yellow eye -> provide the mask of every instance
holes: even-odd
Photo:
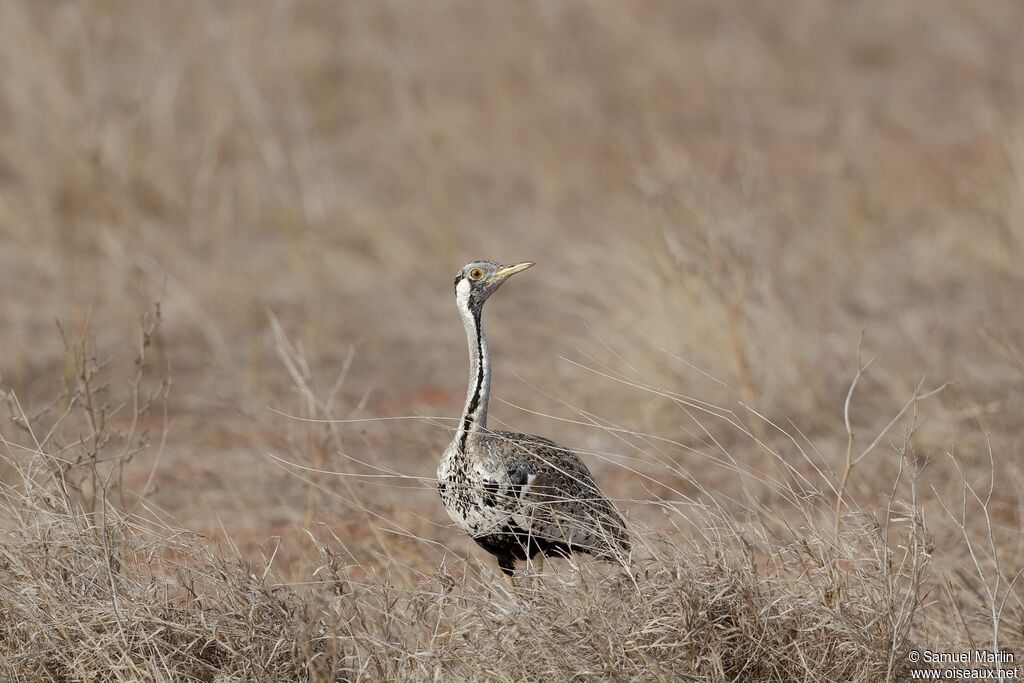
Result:
[[[468,277],[472,280],[477,281],[481,279],[484,275],[484,271],[479,268],[474,268],[468,272]]]

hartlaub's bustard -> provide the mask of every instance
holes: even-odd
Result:
[[[516,560],[532,559],[537,555],[566,557],[573,552],[582,552],[608,559],[631,548],[624,523],[611,501],[602,494],[585,464],[572,452],[543,437],[487,429],[486,423],[491,371],[487,343],[481,324],[482,307],[489,296],[509,277],[534,265],[532,261],[504,267],[491,261],[475,261],[464,266],[455,279],[456,301],[466,329],[470,356],[470,380],[465,408],[453,441],[445,451],[438,468],[438,488],[445,507],[457,526],[472,536],[479,545],[496,557],[501,571],[512,577]]]

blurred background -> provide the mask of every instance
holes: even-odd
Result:
[[[1024,396],[1024,41],[1024,6],[1017,2],[553,2],[10,2],[0,6],[0,377],[28,412],[45,407],[74,376],[64,339],[84,338],[111,375],[110,392],[131,382],[140,317],[160,303],[162,323],[152,339],[146,385],[173,378],[165,407],[148,414],[144,427],[167,437],[159,455],[127,465],[125,485],[146,493],[167,518],[214,538],[259,545],[281,536],[285,550],[301,542],[301,526],[323,522],[354,547],[376,529],[405,530],[472,557],[471,544],[451,528],[429,481],[335,477],[297,468],[431,478],[464,399],[468,354],[452,291],[452,277],[470,259],[539,262],[491,299],[485,320],[495,360],[493,423],[548,436],[582,450],[604,488],[638,519],[657,524],[657,508],[629,503],[695,491],[687,477],[666,474],[665,461],[723,497],[735,493],[739,477],[709,456],[715,439],[744,467],[769,469],[758,439],[802,469],[791,442],[765,420],[798,432],[837,469],[846,447],[843,407],[863,331],[862,360],[876,358],[851,407],[855,431],[869,441],[896,414],[924,375],[926,389],[955,380],[921,415],[913,453],[941,460],[949,450],[988,473],[988,435],[998,462],[1017,464],[997,481],[1001,524],[1019,533]],[[850,486],[853,497],[870,505],[898,469],[888,442],[902,440],[902,422]],[[651,387],[733,410],[735,424],[686,411]],[[608,425],[660,436],[674,446],[623,441]],[[431,566],[422,542],[396,534],[391,542]],[[367,422],[310,425],[287,416],[328,415]],[[931,484],[941,488],[953,475],[938,468]]]

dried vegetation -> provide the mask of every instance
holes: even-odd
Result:
[[[1021,4],[789,2],[787,9],[736,2],[554,4],[259,2],[183,3],[98,1],[88,3],[0,2],[0,387],[8,415],[0,427],[0,679],[16,681],[564,680],[905,681],[910,649],[1024,651],[1022,453],[1024,445],[1024,203],[1024,49]],[[449,285],[457,267],[474,258],[536,259],[540,266],[496,295],[486,320],[495,358],[495,425],[550,436],[577,449],[628,517],[637,551],[619,565],[557,562],[507,588],[485,555],[449,525],[430,481],[464,395],[465,351]]]

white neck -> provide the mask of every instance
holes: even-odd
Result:
[[[470,359],[470,374],[466,402],[458,428],[455,441],[462,449],[465,445],[466,440],[486,426],[491,371],[486,337],[479,320],[469,306],[469,296],[470,286],[468,281],[462,280],[456,288],[457,304],[465,326]]]

